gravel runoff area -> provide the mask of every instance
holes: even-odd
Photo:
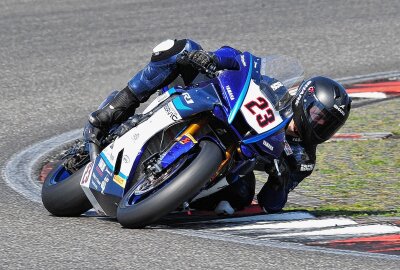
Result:
[[[304,180],[290,195],[285,210],[307,210],[319,215],[348,215],[356,217],[378,217],[399,220],[400,214],[400,156],[398,152],[400,148],[400,122],[398,118],[400,99],[396,98],[391,100],[384,101],[353,109],[347,122],[339,132],[346,133],[390,132],[394,135],[387,139],[330,141],[317,147],[317,165],[312,175]],[[260,186],[266,181],[266,175],[258,172],[257,176]]]

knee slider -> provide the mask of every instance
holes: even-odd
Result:
[[[173,40],[169,39],[164,41],[159,44],[153,49],[153,53],[151,59],[152,62],[156,62],[168,59],[169,58],[178,54],[183,51],[186,46],[187,42],[187,40],[186,39],[178,40]]]

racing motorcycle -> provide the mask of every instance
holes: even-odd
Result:
[[[178,86],[161,88],[159,94],[141,114],[136,114],[123,123],[113,128],[106,140],[106,146],[101,151],[96,145],[79,141],[68,150],[60,162],[49,174],[45,180],[42,190],[42,200],[45,207],[52,214],[58,216],[79,216],[93,207],[98,214],[116,218],[122,226],[130,228],[139,228],[155,222],[172,211],[189,209],[191,205],[230,184],[227,178],[228,173],[243,175],[253,170],[258,161],[267,162],[276,161],[283,150],[285,139],[285,127],[292,118],[290,87],[297,85],[302,80],[303,68],[295,58],[275,55],[261,58],[246,52],[237,56],[240,68],[236,70],[212,71],[198,66],[206,76],[187,87]],[[105,106],[112,95],[100,105]]]

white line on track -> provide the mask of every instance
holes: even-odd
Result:
[[[388,97],[388,95],[384,93],[380,92],[363,92],[361,93],[350,93],[349,96],[353,98],[361,98],[378,99],[384,99]]]
[[[307,246],[299,243],[287,242],[282,242],[277,240],[265,239],[258,239],[242,236],[237,235],[233,236],[229,234],[218,232],[184,229],[172,231],[171,229],[160,229],[160,231],[164,231],[170,233],[187,236],[194,237],[198,237],[211,240],[220,241],[258,246],[262,246],[279,249],[283,249],[300,251],[313,252],[319,252],[325,254],[332,254],[344,256],[366,257],[371,258],[384,259],[400,261],[400,256],[383,254],[371,253],[348,250],[339,250],[322,247],[312,246]]]
[[[365,75],[359,75],[346,77],[338,78],[336,80],[344,84],[360,83],[361,82],[373,80],[378,79],[384,79],[388,78],[399,77],[400,75],[400,71],[396,70],[397,71],[380,72],[367,74]]]
[[[278,214],[259,215],[253,216],[243,217],[229,218],[221,219],[206,221],[198,221],[195,223],[230,223],[251,222],[275,221],[292,220],[299,220],[310,219],[315,218],[315,216],[309,213],[303,212],[286,212],[288,213]]]
[[[333,218],[331,219],[320,219],[304,220],[287,222],[273,223],[264,223],[266,222],[261,223],[259,222],[255,224],[250,224],[234,226],[218,228],[214,228],[213,230],[222,230],[220,231],[229,230],[245,230],[268,229],[305,229],[331,227],[335,226],[354,225],[358,223],[350,219],[342,218]]]
[[[2,171],[3,178],[8,186],[26,198],[34,202],[41,203],[41,188],[37,179],[37,175],[34,175],[34,168],[37,163],[61,145],[78,138],[82,133],[82,129],[74,130],[35,144],[28,148],[27,148],[11,157],[11,158]]]
[[[357,236],[364,235],[374,235],[383,234],[400,233],[400,228],[396,226],[375,224],[377,225],[352,226],[341,228],[337,228],[322,230],[318,230],[303,232],[290,233],[269,235],[262,235],[257,238],[279,238],[295,237],[304,236],[304,237],[311,236],[334,236],[353,235]]]

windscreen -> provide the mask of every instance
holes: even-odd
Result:
[[[292,87],[297,86],[302,82],[304,74],[304,69],[298,60],[292,57],[281,55],[271,55],[266,57],[261,58],[261,67],[260,71],[261,75],[260,82],[260,88],[273,104],[276,110],[281,111],[283,110],[288,111],[284,114],[289,114],[291,110],[289,110],[292,97],[289,93],[289,89]]]
[[[303,79],[304,75],[304,70],[302,66],[298,60],[292,57],[283,55],[272,55],[261,58],[261,68],[260,72],[261,74],[275,79],[279,81],[288,89],[296,85],[300,84]]]

